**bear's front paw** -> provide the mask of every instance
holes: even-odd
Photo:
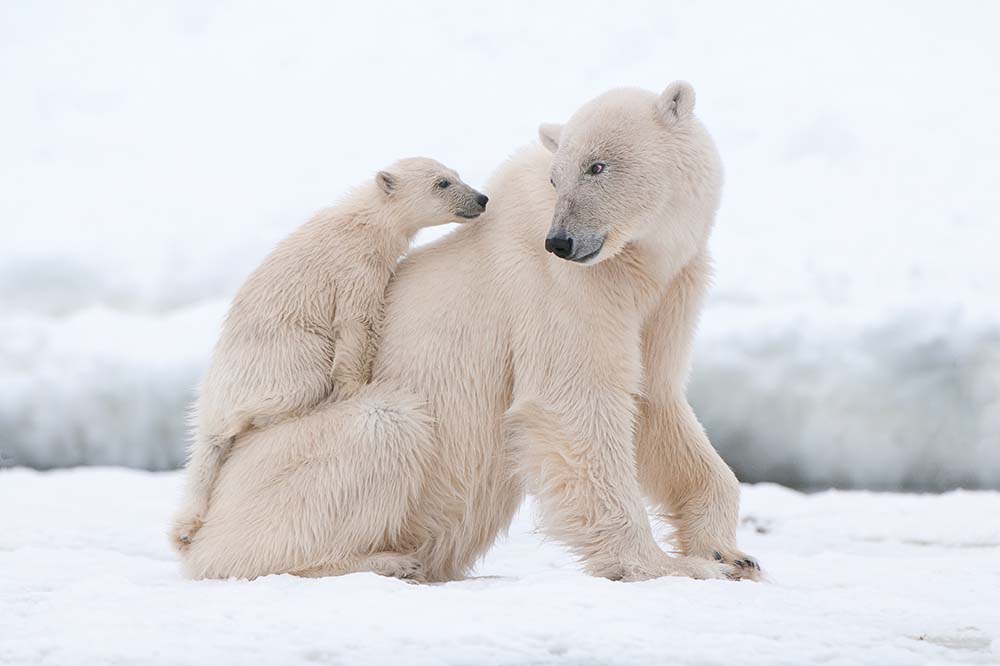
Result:
[[[761,580],[763,576],[763,572],[760,565],[756,559],[738,550],[732,549],[718,549],[712,551],[711,555],[712,559],[723,564],[730,565],[733,570],[733,574],[729,577],[735,580],[750,580],[757,581]]]
[[[665,554],[651,562],[643,564],[629,564],[621,566],[620,570],[606,577],[627,582],[633,582],[668,576],[674,576],[687,577],[699,580],[709,580],[713,579],[724,580],[737,578],[737,570],[735,566],[718,561],[700,558],[679,556],[672,557]]]
[[[672,572],[668,575],[685,576],[699,580],[732,580],[737,579],[737,570],[733,565],[724,562],[699,558],[682,556],[672,558]]]

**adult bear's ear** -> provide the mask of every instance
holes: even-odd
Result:
[[[396,187],[396,177],[385,171],[379,171],[376,176],[375,179],[378,186],[385,194],[391,194]]]
[[[691,116],[695,105],[695,93],[693,87],[685,81],[675,81],[667,86],[656,103],[657,112],[663,122],[670,126]]]
[[[551,152],[556,152],[559,144],[559,140],[563,127],[562,125],[548,123],[544,123],[539,126],[539,137],[543,145]]]

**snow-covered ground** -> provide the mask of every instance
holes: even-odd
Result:
[[[996,3],[522,3],[215,3],[183,0],[159,3],[5,2],[0,11],[0,465],[120,464],[164,470],[182,461],[184,406],[208,355],[227,298],[277,239],[353,184],[399,156],[426,153],[455,167],[477,185],[516,147],[533,140],[539,121],[561,121],[595,93],[624,84],[659,89],[677,77],[694,82],[698,112],[715,135],[727,166],[727,184],[713,245],[718,276],[697,349],[692,397],[715,442],[744,478],[804,485],[931,488],[1000,486],[1000,262],[995,261],[1000,209],[1000,44],[995,35],[1000,9]]]
[[[578,665],[835,665],[994,664],[1000,662],[1000,493],[959,491],[940,495],[905,495],[834,491],[805,495],[773,485],[745,486],[740,533],[741,546],[760,558],[772,579],[766,583],[665,579],[627,585],[585,576],[557,544],[543,540],[533,531],[531,512],[526,508],[469,581],[419,587],[365,573],[323,580],[276,576],[253,581],[190,582],[181,578],[163,532],[181,485],[179,474],[89,468],[42,473],[26,470],[0,470],[0,663],[6,666],[236,664]]]

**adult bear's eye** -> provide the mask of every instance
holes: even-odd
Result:
[[[443,189],[449,187],[451,183],[447,180],[446,179],[442,179],[437,182],[438,187]]]
[[[596,175],[602,173],[606,166],[604,163],[596,162],[590,166],[589,171],[592,175]]]

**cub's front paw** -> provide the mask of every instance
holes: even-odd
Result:
[[[354,377],[341,377],[336,380],[331,394],[334,398],[334,401],[343,401],[355,397],[360,390],[367,384],[362,378]]]
[[[341,401],[354,397],[369,381],[369,372],[367,366],[361,366],[341,360],[336,360],[332,371],[333,385],[331,396],[334,401]]]

